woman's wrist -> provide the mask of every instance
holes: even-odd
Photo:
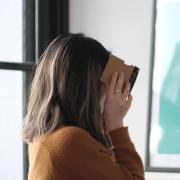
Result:
[[[122,121],[121,119],[118,123],[114,124],[115,123],[111,124],[107,124],[107,128],[108,132],[112,131],[119,128],[124,127],[123,119]]]

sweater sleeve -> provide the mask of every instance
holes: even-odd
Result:
[[[59,173],[64,175],[68,179],[90,180],[94,179],[103,180],[139,180],[144,180],[144,171],[141,159],[136,151],[134,146],[130,139],[127,127],[123,127],[112,131],[109,133],[111,140],[113,144],[113,150],[115,158],[113,162],[112,155],[110,152],[105,146],[98,142],[93,138],[86,132],[84,130],[80,131],[75,131],[69,135],[67,134],[63,137],[67,140],[62,144],[61,141],[61,149],[54,151],[49,152],[52,163],[54,167]]]
[[[135,147],[133,143],[130,138],[128,131],[128,127],[122,127],[124,128],[119,128],[110,132],[109,133],[110,138],[113,146],[112,149],[114,153],[115,157],[115,163],[117,163],[120,169],[124,169],[125,172],[126,170],[128,174],[133,177],[134,180],[143,180],[144,178],[144,169],[142,161],[140,157],[136,151]]]

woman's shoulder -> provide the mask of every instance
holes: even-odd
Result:
[[[94,149],[100,149],[106,151],[108,151],[107,150],[103,144],[102,144],[94,138],[85,130],[79,127],[73,126],[65,126],[63,127],[57,128],[54,132],[50,133],[45,139],[43,143],[46,148],[51,152],[54,153],[58,152],[58,154],[63,153],[61,154],[66,154],[74,152],[81,151],[84,149],[84,151],[86,151],[93,148]]]
[[[60,127],[55,130],[51,133],[46,136],[44,143],[50,143],[48,142],[54,143],[52,142],[57,143],[74,143],[76,139],[77,140],[83,140],[83,139],[87,141],[95,142],[95,139],[85,130],[79,127],[75,126],[64,126]]]
[[[89,134],[89,132],[84,129],[80,128],[80,127],[68,125],[69,126],[61,126],[57,128],[52,132],[48,134],[43,138],[38,138],[31,143],[29,145],[30,149],[32,147],[37,147],[41,146],[45,147],[49,151],[58,151],[58,152],[69,149],[76,149],[81,148],[81,149],[85,148],[94,147],[106,150],[105,146]]]
[[[47,152],[55,158],[66,157],[70,156],[73,154],[81,155],[84,153],[88,154],[86,153],[94,154],[95,156],[100,152],[104,152],[104,153],[112,155],[110,151],[101,143],[94,138],[85,130],[79,127],[73,126],[64,126],[58,128],[54,131],[46,136],[43,141],[38,141],[34,142],[29,146],[29,150],[30,152],[35,151],[32,149],[42,149],[40,148],[46,149]]]
[[[89,158],[93,159],[97,159],[99,155],[100,152],[104,152],[106,154],[110,156],[112,156],[112,152],[111,152],[102,144],[95,139],[85,130],[79,127],[73,126],[68,126],[64,127],[58,128],[57,129],[45,137],[44,141],[38,143],[38,147],[36,142],[33,146],[33,142],[29,150],[31,151],[33,155],[35,151],[32,149],[42,149],[42,148],[46,151],[47,157],[48,155],[55,166],[60,162],[65,164],[71,161],[71,163],[76,162],[82,160],[86,160]]]

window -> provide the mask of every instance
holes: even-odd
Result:
[[[0,138],[1,142],[0,155],[1,162],[0,160],[0,179],[5,179],[2,177],[7,177],[5,178],[9,180],[12,179],[17,179],[22,180],[23,168],[23,158],[22,154],[23,150],[23,146],[20,132],[22,124],[23,106],[23,92],[22,85],[23,80],[22,75],[24,74],[20,71],[18,71],[0,70],[0,82],[1,86],[0,91],[0,120],[1,124],[0,129]]]
[[[27,1],[19,0],[0,0],[0,21],[1,25],[0,32],[0,84],[1,82],[0,91],[0,136],[1,140],[0,155],[0,179],[12,180],[26,180],[28,172],[28,160],[27,145],[22,142],[21,134],[23,118],[26,113],[26,102],[27,94],[32,77],[36,62],[44,50],[51,40],[61,33],[68,33],[68,0],[45,0],[25,0]]]
[[[23,28],[24,23],[23,14],[23,9],[24,7],[23,0],[0,0],[0,21],[1,25],[0,32],[0,85],[1,83],[0,90],[0,138],[1,142],[0,153],[0,179],[13,180],[22,180],[24,175],[23,171],[24,163],[23,152],[25,152],[26,147],[23,143],[21,135],[22,124],[23,118],[25,111],[25,99],[26,93],[25,91],[28,85],[28,79],[30,79],[32,68],[34,64],[32,62],[28,62],[23,58],[24,56],[23,37],[24,39]]]
[[[180,32],[180,26],[179,22],[180,16],[180,0],[157,0],[156,6],[157,12],[155,21],[154,34],[154,51],[152,69],[152,79],[150,99],[151,103],[150,107],[149,122],[148,133],[149,135],[148,139],[147,154],[147,170],[164,171],[171,171],[180,172],[180,104]]]
[[[5,0],[0,0],[0,21],[1,25],[0,32],[0,60],[3,61],[18,62],[22,62],[22,37],[23,26],[22,11],[22,0],[9,0],[3,1]]]

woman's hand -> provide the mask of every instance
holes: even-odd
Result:
[[[128,93],[130,93],[130,84],[128,83],[122,92],[123,83],[124,77],[124,73],[119,74],[118,72],[115,72],[112,77],[111,81],[109,85],[107,85],[106,96],[106,98],[104,104],[103,115],[106,125],[107,131],[111,131],[120,127],[123,127],[123,119],[130,107],[132,102],[132,96]]]

